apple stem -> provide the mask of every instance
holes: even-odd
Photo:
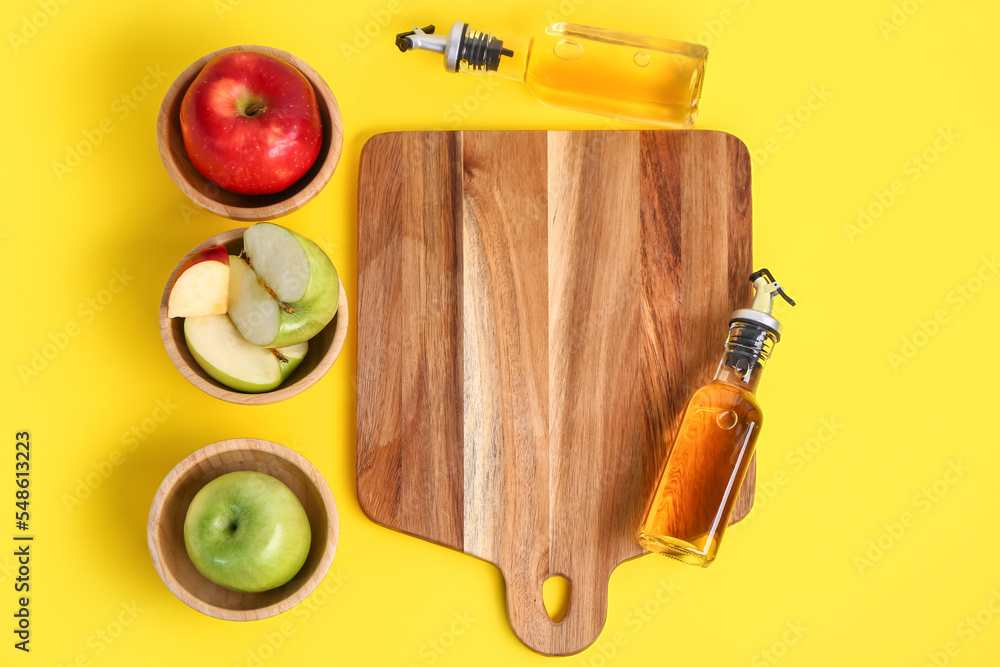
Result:
[[[267,107],[264,105],[255,103],[251,105],[245,109],[244,114],[249,117],[254,117],[266,111]]]
[[[279,363],[289,363],[288,358],[282,354],[275,348],[270,348],[270,350],[274,355],[277,359]]]

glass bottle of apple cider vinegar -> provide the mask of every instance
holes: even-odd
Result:
[[[596,28],[570,23],[555,23],[532,38],[499,39],[491,33],[471,28],[467,23],[455,22],[447,37],[433,34],[434,25],[398,34],[395,43],[401,51],[420,49],[444,53],[446,71],[479,74],[487,73],[524,82],[535,97],[548,106],[631,121],[669,127],[690,127],[695,122],[708,51],[705,46]]]
[[[696,391],[688,404],[638,536],[640,544],[649,551],[666,555],[690,564],[706,567],[714,561],[754,450],[762,422],[762,413],[755,394],[764,366],[781,334],[781,324],[771,314],[775,293],[795,306],[766,268],[749,276],[757,293],[750,308],[733,312],[724,353],[712,382]]]

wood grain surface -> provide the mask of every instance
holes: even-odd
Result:
[[[598,637],[606,617],[608,579],[618,563],[642,554],[635,535],[689,395],[712,377],[721,354],[731,311],[750,303],[751,243],[750,164],[747,148],[732,135],[705,131],[529,132],[401,132],[373,136],[362,151],[359,187],[358,400],[358,494],[362,508],[375,522],[472,554],[499,566],[506,581],[508,618],[517,636],[533,650],[559,656],[583,650]],[[542,601],[542,584],[552,575],[565,576],[572,584],[569,609],[560,623],[550,620]],[[752,506],[755,475],[752,463],[732,519],[743,518]]]

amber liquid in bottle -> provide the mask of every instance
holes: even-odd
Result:
[[[696,392],[689,402],[657,487],[639,533],[640,544],[647,550],[669,556],[690,564],[707,567],[715,558],[748,467],[761,426],[762,412],[754,394],[762,369],[777,338],[772,332],[751,323],[732,322],[726,350],[713,381]]]
[[[550,106],[638,122],[677,127],[690,127],[696,118],[707,52],[703,46],[663,39],[643,37],[565,23],[551,26],[535,38],[528,60],[525,81],[532,93],[541,101]]]
[[[705,46],[660,38],[642,36],[569,23],[556,23],[529,40],[516,38],[504,39],[504,46],[509,49],[510,56],[501,58],[495,75],[523,81],[538,100],[551,107],[668,127],[690,127],[696,119],[708,52]],[[463,62],[459,65],[462,71],[479,73],[480,69]]]

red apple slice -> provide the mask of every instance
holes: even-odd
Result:
[[[197,252],[181,267],[175,280],[168,298],[168,318],[226,314],[228,308],[230,264],[228,252],[224,244]]]

